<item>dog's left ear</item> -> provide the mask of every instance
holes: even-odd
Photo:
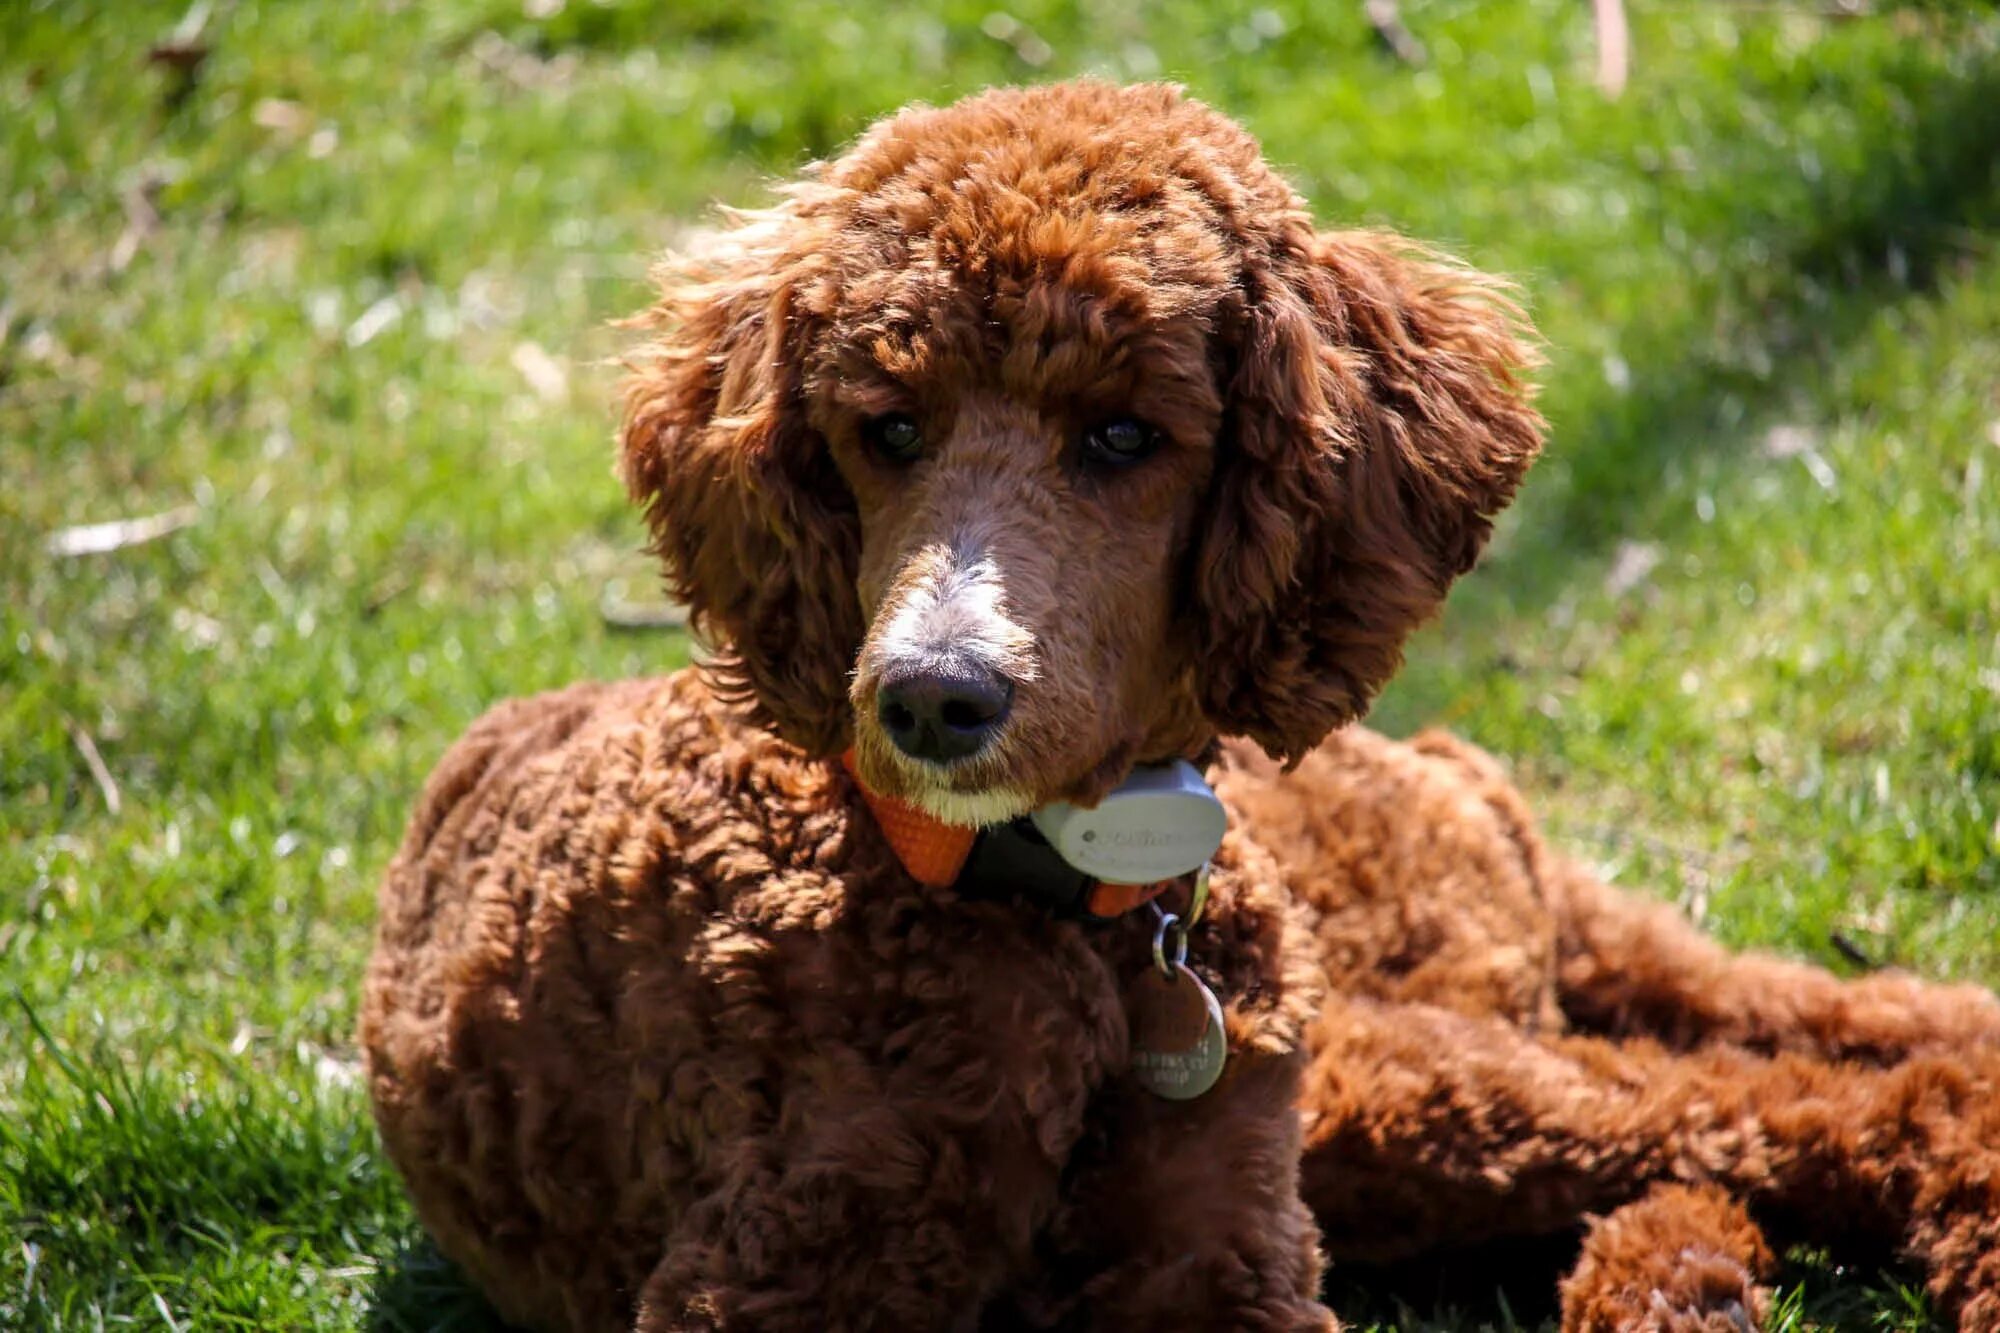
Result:
[[[750,215],[659,273],[660,302],[634,323],[656,335],[632,357],[627,385],[620,465],[630,492],[642,502],[671,591],[687,603],[692,624],[716,649],[704,672],[721,696],[746,706],[750,716],[811,753],[835,754],[849,742],[848,679],[864,628],[855,586],[860,534],[850,494],[804,412],[802,361],[825,242],[802,189],[777,208]]]
[[[1241,315],[1214,488],[1193,575],[1198,680],[1205,712],[1220,732],[1250,736],[1276,757],[1296,760],[1336,727],[1360,716],[1399,665],[1408,635],[1439,608],[1453,579],[1472,567],[1491,532],[1491,517],[1507,504],[1540,446],[1542,426],[1520,374],[1538,361],[1525,320],[1498,283],[1393,236],[1371,232],[1316,234],[1299,219],[1276,255],[1246,273],[1248,305]]]

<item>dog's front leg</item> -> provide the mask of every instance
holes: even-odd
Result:
[[[1076,1019],[1037,984],[1043,976],[1071,985],[1064,969],[1017,966],[1012,988],[978,977],[953,984],[958,947],[939,947],[925,981],[930,1003],[891,1014],[901,1022],[838,1028],[788,1058],[767,1077],[783,1089],[713,1166],[714,1177],[678,1220],[640,1296],[638,1326],[642,1333],[697,1330],[972,1330],[995,1295],[1033,1267],[1035,1244],[1056,1214],[1063,1168],[1081,1134],[1105,1033]],[[1066,1021],[1020,1030],[1005,1021],[1023,1012],[1064,1014]]]
[[[969,1330],[1011,1269],[1024,1261],[1030,1235],[1053,1206],[1054,1178],[1041,1190],[1017,1168],[1000,1189],[980,1188],[986,1169],[967,1160],[971,1145],[942,1146],[931,1160],[906,1155],[920,1139],[893,1125],[897,1113],[880,1107],[870,1124],[832,1124],[803,1140],[743,1162],[671,1230],[662,1259],[641,1290],[636,1327],[640,1333],[686,1333],[728,1330]],[[864,1167],[847,1155],[856,1150],[874,1159]]]
[[[1064,1256],[1056,1268],[1073,1279],[1060,1297],[1061,1326],[1105,1330],[1310,1330],[1331,1333],[1337,1321],[1316,1299],[1322,1268],[1316,1228],[1298,1193],[1299,1123],[1295,1105],[1302,1066],[1296,1054],[1232,1050],[1225,1073],[1215,1088],[1191,1102],[1164,1101],[1130,1083],[1111,1087],[1095,1117],[1102,1130],[1094,1161],[1080,1172],[1057,1230]]]

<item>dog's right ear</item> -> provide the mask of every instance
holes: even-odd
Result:
[[[1296,761],[1335,727],[1360,716],[1398,665],[1406,637],[1440,606],[1452,581],[1470,568],[1540,445],[1542,425],[1520,373],[1538,360],[1530,332],[1500,284],[1391,235],[1369,232],[1316,234],[1302,217],[1288,220],[1272,252],[1246,271],[1225,426],[1192,591],[1203,711],[1220,732],[1251,736],[1274,756]]]
[[[796,197],[773,209],[745,215],[692,256],[668,261],[656,271],[661,299],[634,323],[656,334],[628,363],[621,455],[623,479],[644,510],[671,592],[688,605],[691,623],[717,650],[705,668],[722,696],[749,706],[754,719],[813,754],[836,754],[849,743],[848,679],[865,630],[856,589],[859,530],[850,494],[804,412],[801,355],[811,325],[818,247]]]

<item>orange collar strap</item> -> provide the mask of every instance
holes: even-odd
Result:
[[[856,785],[881,831],[907,872],[920,883],[932,887],[948,887],[956,882],[976,842],[979,829],[945,823],[914,805],[873,791],[860,775],[852,747],[843,754],[841,762]]]
[[[946,823],[910,803],[878,793],[862,780],[851,748],[841,756],[842,765],[853,780],[874,819],[901,864],[914,880],[929,887],[953,887],[964,877],[990,887],[993,878],[974,857],[990,831]],[[1096,918],[1111,919],[1151,901],[1177,881],[1167,880],[1145,885],[1116,883],[1092,879],[1066,866],[1037,835],[1008,833],[1012,826],[1004,826],[995,836],[1030,837],[1042,849],[1023,858],[1018,847],[1002,872],[1014,894]],[[1036,874],[1035,862],[1043,863],[1049,873]],[[969,863],[976,872],[967,877]]]

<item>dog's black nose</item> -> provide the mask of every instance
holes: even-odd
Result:
[[[910,757],[942,763],[969,756],[986,745],[1008,713],[1013,691],[1013,683],[991,671],[953,666],[941,669],[915,671],[886,678],[878,688],[878,719],[896,746]]]

